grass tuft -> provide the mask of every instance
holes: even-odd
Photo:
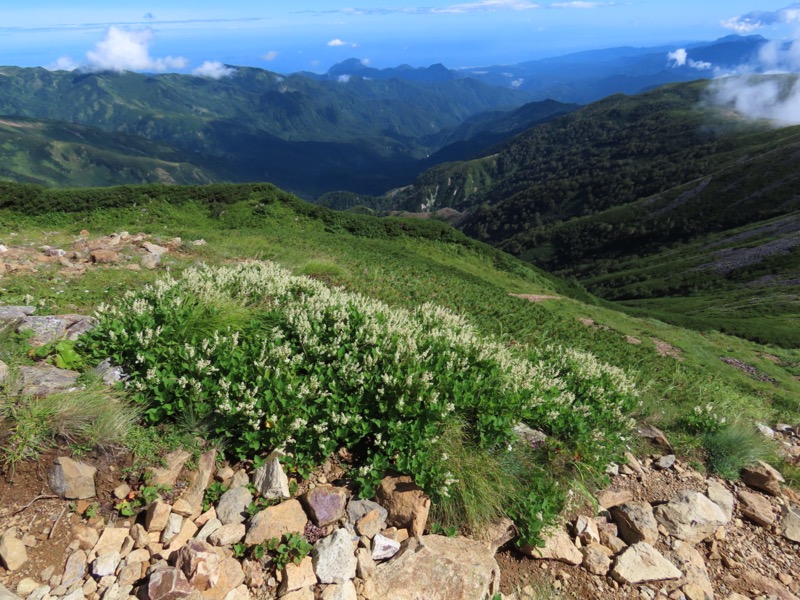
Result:
[[[707,453],[707,464],[710,470],[729,480],[736,480],[739,476],[741,469],[751,465],[757,461],[771,458],[774,454],[774,448],[770,441],[753,427],[740,424],[733,424],[718,430],[707,433],[702,436],[703,445]]]

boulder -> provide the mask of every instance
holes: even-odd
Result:
[[[723,510],[706,496],[698,492],[690,490],[685,490],[680,492],[665,505],[658,506],[654,511],[656,519],[674,537],[694,544],[712,536],[721,527],[727,524],[729,520]]]
[[[219,579],[219,557],[212,545],[200,540],[194,539],[189,541],[176,552],[175,567],[182,571],[191,585],[197,590],[204,591],[217,584]]]
[[[632,501],[633,497],[632,493],[628,490],[610,488],[600,491],[596,496],[599,505],[606,509],[610,509],[616,506]]]
[[[784,505],[782,508],[782,512],[780,524],[780,530],[783,537],[797,543],[800,543],[800,509],[794,506]]]
[[[271,538],[279,538],[288,533],[294,533],[303,534],[307,521],[307,517],[299,501],[291,499],[274,506],[268,507],[256,514],[250,519],[249,526],[244,542],[249,545],[259,544]]]
[[[246,531],[245,525],[241,523],[235,523],[228,525],[224,525],[209,535],[208,540],[212,545],[221,546],[233,545],[239,542],[245,537]]]
[[[430,499],[421,488],[414,483],[412,478],[408,476],[388,476],[381,481],[376,494],[378,503],[385,507],[388,513],[387,524],[395,527],[408,529],[412,536],[421,536],[425,528],[431,504]]]
[[[428,600],[490,600],[499,590],[500,571],[493,554],[484,544],[465,538],[450,538],[432,535],[426,535],[419,538],[411,538],[403,544],[401,551],[391,560],[376,567],[374,576],[366,581],[362,595],[367,600],[382,600],[388,598],[395,600],[417,600],[421,598]]]
[[[113,250],[103,249],[98,249],[90,252],[90,258],[93,263],[102,264],[110,264],[119,262],[120,258],[119,254]]]
[[[253,501],[252,493],[246,487],[239,487],[228,490],[221,496],[216,508],[217,519],[224,525],[243,523],[247,517],[247,508]]]
[[[161,532],[160,541],[165,544],[170,543],[178,534],[183,526],[184,518],[177,514],[170,512],[167,516],[167,520],[166,525]],[[158,533],[154,529],[153,533]]]
[[[305,507],[308,514],[315,525],[322,527],[335,523],[344,517],[347,503],[347,491],[343,488],[328,486],[318,486],[308,492],[301,497],[301,501]]]
[[[582,566],[589,572],[595,575],[602,576],[607,575],[611,565],[610,550],[598,544],[590,544],[581,548],[581,552],[583,556]]]
[[[96,318],[75,314],[65,314],[61,315],[41,316],[26,316],[17,327],[18,332],[29,331],[33,333],[28,342],[31,346],[36,347],[54,342],[60,339],[77,340],[80,335],[94,328],[97,322]]]
[[[26,317],[34,314],[37,309],[33,306],[0,306],[0,321],[7,322],[19,321]]]
[[[757,463],[749,467],[742,469],[741,474],[742,481],[751,488],[764,492],[773,496],[781,496],[781,484],[786,483],[782,474],[764,461],[757,461]]]
[[[54,462],[49,475],[49,484],[54,493],[66,499],[86,499],[95,497],[96,493],[94,478],[97,469],[90,465],[72,460],[68,457],[59,457]]]
[[[617,557],[610,575],[619,583],[637,584],[652,581],[679,579],[683,575],[680,570],[649,544],[645,542],[639,542],[630,546]]]
[[[771,503],[764,497],[758,494],[744,490],[740,490],[737,495],[740,502],[739,507],[741,512],[744,517],[761,526],[768,528],[772,526],[776,519]]]
[[[211,482],[215,467],[216,450],[211,450],[201,454],[198,460],[197,469],[194,480],[187,490],[183,494],[181,498],[191,506],[197,509],[196,515],[200,513],[203,498],[206,490]]]
[[[169,250],[168,248],[161,246],[155,244],[150,242],[144,242],[141,247],[149,253],[155,255],[159,255],[167,253]]]
[[[315,572],[317,577],[321,583],[341,583],[355,577],[357,562],[354,551],[353,537],[345,528],[339,528],[331,535],[316,542],[312,551],[312,559]]]
[[[715,480],[709,480],[708,482],[707,495],[711,501],[718,505],[723,511],[729,522],[732,519],[735,502],[733,494],[731,493],[723,483]]]
[[[524,555],[545,560],[554,560],[566,563],[572,565],[577,565],[581,564],[583,560],[583,556],[580,551],[575,545],[568,534],[560,528],[554,528],[550,530],[543,532],[544,543],[544,547],[536,547],[529,545],[522,546],[519,550]]]
[[[660,430],[654,426],[647,424],[642,424],[637,429],[637,434],[641,437],[647,439],[652,443],[665,449],[671,451],[672,447],[665,434]]]
[[[262,465],[255,470],[253,483],[255,487],[262,496],[267,499],[285,499],[290,497],[288,483],[288,479],[283,470],[278,458],[273,458]]]
[[[643,501],[631,501],[611,508],[611,514],[618,527],[620,538],[629,544],[640,542],[655,543],[658,538],[658,524],[655,518],[651,505]]]
[[[159,568],[151,574],[147,587],[147,596],[149,600],[175,600],[188,596],[193,592],[193,588],[184,574],[180,569],[173,567]]]
[[[20,569],[28,560],[27,551],[25,545],[20,539],[8,534],[4,534],[0,539],[0,561],[8,571],[14,571]]]
[[[77,380],[79,373],[75,371],[60,369],[51,365],[41,363],[31,366],[19,366],[18,372],[21,395],[45,397],[56,393],[70,391],[77,389]]]

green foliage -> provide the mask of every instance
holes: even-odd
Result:
[[[285,566],[291,563],[297,565],[309,554],[313,546],[301,535],[294,533],[288,533],[282,539],[278,538],[273,538],[266,541],[263,545],[253,547],[252,552],[253,558],[261,558],[256,552],[263,555],[263,551],[269,551],[272,555],[276,571],[282,570]],[[264,550],[256,550],[260,548]]]
[[[205,491],[202,503],[202,508],[204,512],[208,510],[218,502],[221,497],[229,488],[222,483],[223,482],[213,481]]]
[[[60,340],[34,348],[30,353],[33,358],[40,359],[45,359],[52,356],[54,360],[55,366],[62,369],[75,370],[83,368],[85,364],[81,356],[75,350],[75,342],[71,340]]]
[[[682,422],[683,426],[691,433],[696,434],[714,434],[725,428],[727,419],[719,413],[717,409],[711,402],[703,406],[696,406],[692,412],[688,413],[683,417]]]
[[[738,479],[741,469],[753,464],[758,460],[766,459],[772,456],[774,450],[769,442],[761,433],[751,426],[733,424],[705,434],[702,438],[703,445],[707,453],[707,463],[710,470],[727,479],[732,480]]]

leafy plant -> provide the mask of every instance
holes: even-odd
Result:
[[[273,538],[266,541],[263,547],[273,554],[274,562],[276,569],[280,570],[290,563],[299,564],[310,552],[313,546],[301,535],[294,533],[289,533],[284,536],[283,541],[279,538]]]
[[[219,501],[220,497],[229,489],[221,482],[213,481],[205,491],[202,503],[202,508],[204,512],[208,510]]]

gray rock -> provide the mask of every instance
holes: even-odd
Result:
[[[619,529],[619,537],[630,545],[639,542],[646,542],[651,545],[658,540],[658,524],[655,518],[651,505],[643,501],[631,501],[612,508],[611,514]]]
[[[0,582],[0,600],[22,600],[20,597],[13,593],[9,590]]]
[[[769,439],[774,439],[776,434],[774,430],[767,426],[761,423],[756,423],[756,427],[759,431],[763,435]]]
[[[5,322],[21,320],[28,316],[33,315],[37,309],[33,306],[0,306],[0,320]]]
[[[376,561],[387,560],[393,557],[400,550],[401,544],[396,541],[379,534],[374,536],[372,544],[372,559]]]
[[[288,479],[281,466],[278,458],[274,458],[257,468],[254,474],[254,486],[264,498],[271,499],[285,499],[290,497]]]
[[[129,377],[124,372],[121,367],[112,365],[111,361],[107,358],[92,369],[92,373],[102,379],[102,381],[108,385],[112,385],[125,380]]]
[[[161,541],[164,544],[169,544],[170,541],[176,537],[181,530],[183,523],[183,517],[175,513],[169,513],[166,527],[162,530]]]
[[[523,423],[519,423],[512,428],[515,434],[533,448],[538,448],[547,441],[547,435],[541,431],[534,429]]]
[[[794,506],[787,505],[783,505],[780,526],[781,535],[792,542],[800,543],[800,509]]]
[[[733,495],[722,482],[714,480],[709,480],[708,483],[707,494],[710,500],[719,506],[723,510],[729,522],[732,519],[735,500]]]
[[[0,561],[8,571],[15,571],[22,567],[28,560],[27,550],[24,543],[19,539],[9,534],[5,534],[0,539]]]
[[[499,592],[499,582],[500,570],[491,550],[480,542],[464,538],[449,538],[442,536],[426,535],[419,538],[412,538],[405,542],[400,552],[391,560],[376,567],[374,576],[366,581],[362,594],[368,600],[417,600],[421,598],[428,600],[464,600],[489,599]]]
[[[98,556],[92,563],[92,574],[98,578],[110,575],[114,575],[121,560],[120,554],[117,552],[110,552]]]
[[[67,560],[61,582],[65,587],[70,587],[75,583],[82,580],[86,574],[87,566],[87,553],[81,550],[72,553]]]
[[[161,255],[153,254],[145,254],[141,259],[141,266],[147,269],[151,270],[156,269],[160,265],[161,259]]]
[[[85,463],[75,461],[67,457],[59,457],[54,462],[49,475],[49,484],[54,493],[66,499],[84,499],[93,498],[96,494],[94,479],[96,468]]]
[[[239,487],[228,490],[222,495],[216,508],[217,517],[223,525],[227,525],[237,523],[243,523],[247,517],[247,508],[253,501],[252,493],[246,487]]]
[[[218,530],[223,526],[222,522],[216,518],[212,518],[207,521],[197,533],[194,538],[202,541],[206,541],[210,535],[214,533]]]
[[[230,482],[230,489],[232,489],[245,486],[249,484],[249,477],[243,469],[240,469],[236,472],[235,472]],[[287,481],[287,488],[288,486],[288,479]]]
[[[77,340],[80,335],[93,329],[98,321],[92,317],[81,315],[67,314],[65,315],[41,316],[25,316],[17,328],[18,332],[32,331],[33,335],[28,341],[31,346],[38,347],[62,339]]]
[[[382,521],[386,520],[388,516],[388,511],[379,504],[370,500],[350,500],[347,506],[348,523],[354,524],[373,510],[378,510]]]
[[[9,372],[9,368],[7,364],[1,360],[0,361],[0,385],[2,385],[4,381],[5,381],[7,377]]]
[[[51,365],[41,363],[33,366],[20,366],[18,370],[21,389],[21,394],[30,396],[43,397],[60,392],[70,391],[77,388],[77,380],[79,373],[68,370],[60,369]]]
[[[353,538],[346,529],[340,528],[331,535],[316,542],[312,551],[312,560],[315,572],[320,583],[341,583],[355,577],[357,562],[354,552]]]
[[[654,512],[657,521],[674,537],[692,543],[697,543],[711,536],[721,527],[727,524],[729,520],[723,510],[706,496],[696,491],[685,490],[680,492],[666,504],[657,507]]]
[[[679,579],[684,574],[649,544],[644,542],[639,542],[630,546],[617,557],[611,575],[615,580],[621,583],[637,584],[652,581]]]
[[[156,255],[161,255],[166,253],[170,250],[168,248],[154,244],[150,242],[144,242],[141,247],[146,250],[149,254]]]
[[[244,538],[246,533],[246,528],[244,524],[236,523],[235,524],[225,525],[216,530],[208,537],[208,541],[215,546],[224,546],[236,544]]]
[[[664,470],[669,469],[675,464],[676,460],[676,456],[674,454],[670,454],[661,457],[654,463],[657,468]]]

